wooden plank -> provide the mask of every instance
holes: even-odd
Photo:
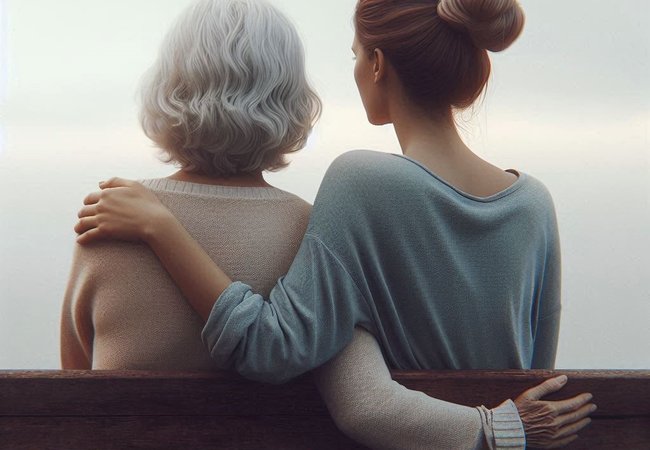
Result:
[[[265,449],[301,450],[360,449],[364,448],[341,435],[327,417],[275,416],[226,416],[212,417],[180,416],[130,417],[48,417],[0,418],[0,450],[75,450],[174,449],[215,449],[219,448],[252,450]],[[647,450],[650,446],[650,433],[647,420],[638,418],[622,420],[601,418],[594,421],[587,430],[583,431],[579,440],[567,448],[571,450]]]
[[[361,449],[336,430],[309,377],[305,376],[286,385],[276,386],[254,383],[229,373],[81,372],[0,372],[0,449],[79,450],[212,448]],[[571,381],[559,396],[564,397],[587,391],[592,392],[599,407],[591,426],[570,449],[650,449],[650,371],[426,371],[422,372],[394,372],[395,379],[405,385],[445,400],[470,405],[484,404],[492,406],[548,377],[561,373],[567,374]]]
[[[38,416],[55,414],[69,416],[119,415],[322,415],[327,413],[316,389],[307,376],[285,385],[277,386],[251,382],[233,374],[166,374],[142,372],[79,372],[73,373],[51,372],[0,374],[0,417],[6,415]]]
[[[339,432],[329,417],[279,416],[224,416],[216,417],[184,416],[158,416],[138,417],[48,417],[0,418],[0,450],[161,450],[242,449],[246,450],[275,449],[297,450],[364,449]]]
[[[229,373],[195,373],[191,374],[132,372],[55,372],[0,372],[0,415],[20,415],[31,416],[56,414],[61,415],[265,415],[322,415],[325,410],[318,394],[308,376],[280,386],[255,383]],[[621,417],[650,416],[650,371],[509,371],[499,372],[477,371],[432,371],[428,372],[400,372],[394,374],[396,380],[410,388],[420,390],[437,398],[471,406],[480,405],[493,406],[553,375],[564,373],[571,378],[564,391],[550,398],[566,397],[582,392],[592,392],[599,407],[598,416]]]

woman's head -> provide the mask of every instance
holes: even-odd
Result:
[[[158,59],[145,78],[141,94],[142,100],[141,119],[144,132],[165,152],[167,161],[177,163],[186,170],[221,177],[276,169],[286,166],[284,155],[303,148],[321,109],[320,101],[306,79],[303,47],[295,28],[283,14],[264,0],[199,0],[184,13],[165,39]]]
[[[502,51],[511,45],[521,33],[525,20],[523,12],[516,0],[359,0],[355,16],[356,39],[359,45],[372,59],[374,50],[379,49],[394,69],[408,97],[415,103],[424,108],[441,112],[465,108],[473,104],[483,91],[489,78],[491,67],[487,51]]]

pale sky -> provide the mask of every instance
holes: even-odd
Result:
[[[650,288],[650,147],[648,137],[650,122],[650,3],[646,0],[523,0],[528,22],[523,37],[509,50],[493,57],[494,75],[484,103],[461,117],[462,130],[470,146],[490,161],[505,168],[517,168],[544,181],[556,201],[563,247],[564,303],[558,368],[650,368],[650,329]],[[135,179],[169,175],[174,169],[155,160],[155,152],[138,127],[134,97],[139,78],[155,58],[161,38],[188,0],[0,0],[0,307],[0,368],[58,368],[58,316],[69,268],[74,238],[72,227],[83,197],[102,179],[116,175]],[[312,201],[330,160],[349,149],[364,148],[400,152],[391,128],[369,126],[352,80],[351,16],[356,0],[317,2],[298,0],[271,0],[294,20],[305,41],[309,74],[324,101],[324,114],[307,148],[295,157],[291,168],[269,176],[270,182]]]

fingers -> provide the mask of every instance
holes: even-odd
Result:
[[[530,400],[538,400],[543,397],[548,395],[561,389],[564,387],[567,381],[567,377],[564,375],[562,375],[557,377],[549,379],[538,385],[524,392],[523,396]]]
[[[577,410],[587,404],[593,397],[590,393],[585,393],[572,398],[566,400],[556,401],[548,401],[549,405],[553,407],[559,414],[561,414]]]
[[[86,245],[101,239],[103,235],[101,231],[97,228],[93,228],[79,235],[76,240],[78,244]]]
[[[585,427],[591,423],[591,418],[584,418],[584,419],[561,428],[557,433],[555,437],[556,439],[560,439],[564,438],[569,437],[576,434]]]
[[[119,187],[133,187],[140,184],[134,181],[117,177],[114,177],[106,181],[99,182],[99,187],[102,189],[112,188]]]
[[[583,406],[576,411],[557,417],[553,422],[553,433],[551,439],[543,448],[560,448],[578,438],[577,433],[583,429],[591,423],[591,419],[587,416],[596,410],[596,405],[592,404],[588,404]],[[586,395],[587,399],[592,396]],[[554,402],[546,402],[549,403],[556,403]]]
[[[96,216],[92,216],[88,217],[84,217],[80,219],[74,228],[75,232],[80,235],[83,234],[92,229],[96,229],[98,225],[98,220]]]
[[[93,205],[88,205],[83,207],[78,213],[78,217],[81,218],[97,215],[97,209],[98,209],[96,204],[91,204]]]
[[[93,192],[85,197],[84,200],[84,205],[90,205],[98,203],[101,197],[102,192]]]
[[[562,426],[573,423],[577,422],[593,413],[597,409],[596,405],[592,404],[588,404],[583,406],[577,410],[570,413],[559,416],[557,420],[558,425]]]

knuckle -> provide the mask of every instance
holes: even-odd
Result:
[[[559,384],[557,379],[555,378],[551,378],[549,379],[548,379],[543,383],[547,386],[551,387],[555,387]]]
[[[541,408],[541,413],[547,416],[555,416],[556,414],[556,410],[554,406],[552,404],[548,403],[544,403]]]
[[[550,423],[549,428],[552,435],[552,436],[557,437],[558,434],[561,428],[561,426],[558,421],[554,420],[554,421]]]

